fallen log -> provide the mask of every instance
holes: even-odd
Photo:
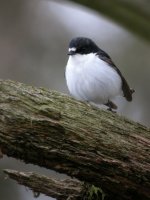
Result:
[[[26,163],[31,163],[51,169],[68,175],[86,183],[89,183],[102,189],[106,195],[106,199],[117,200],[146,200],[150,199],[150,129],[140,124],[131,121],[114,113],[98,109],[82,102],[77,101],[72,98],[54,91],[50,91],[43,88],[37,88],[20,83],[0,80],[0,147],[3,154],[22,160]]]

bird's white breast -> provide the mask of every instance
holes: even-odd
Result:
[[[93,53],[89,53],[91,54],[83,55],[78,54],[71,56],[69,56],[69,59],[66,68],[66,79],[68,88],[71,94],[76,98],[80,100],[90,101],[99,104],[107,103],[107,101],[121,93],[121,79],[117,72],[105,62],[103,60],[99,59],[99,57]]]

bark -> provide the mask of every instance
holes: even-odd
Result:
[[[7,170],[9,169],[3,171],[11,178],[15,180],[20,184],[30,188],[32,188],[33,192],[35,197],[37,197],[42,193],[48,196],[50,196],[59,200],[67,200],[65,199],[72,200],[81,200],[82,197],[85,192],[84,188],[84,184],[79,181],[71,179],[59,180],[52,178],[44,176],[39,175],[31,172],[20,172],[13,170]]]
[[[150,129],[138,123],[136,123],[110,112],[98,109],[81,102],[76,101],[72,98],[54,91],[49,91],[43,88],[36,88],[19,83],[10,81],[4,81],[0,80],[0,146],[3,154],[20,159],[27,163],[31,163],[51,169],[63,173],[65,173],[80,180],[94,185],[101,188],[107,196],[107,199],[121,200],[148,200],[150,197]]]
[[[97,0],[93,1],[83,0],[69,0],[74,2],[94,10],[101,14],[103,14],[108,17],[109,17],[115,21],[129,30],[144,38],[148,40],[150,40],[150,28],[149,24],[150,18],[150,13],[149,9],[150,5],[150,2],[145,0],[138,1],[134,0],[135,1],[125,0]]]

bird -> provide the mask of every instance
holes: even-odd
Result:
[[[112,111],[117,109],[117,105],[112,101],[115,97],[121,95],[125,97],[128,102],[132,101],[132,94],[134,93],[134,89],[130,88],[127,82],[121,72],[116,66],[109,55],[104,51],[98,47],[92,39],[84,37],[76,37],[71,40],[69,44],[68,55],[69,56],[65,71],[65,74],[67,86],[70,93],[74,98],[78,100],[96,104],[97,106],[102,104],[106,106],[108,110]]]

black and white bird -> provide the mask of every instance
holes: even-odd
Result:
[[[109,55],[99,48],[91,39],[82,37],[79,37],[72,39],[69,45],[69,50],[68,52],[69,58],[67,63],[65,75],[68,88],[72,96],[79,100],[84,101],[91,102],[95,104],[103,104],[108,106],[108,110],[117,109],[117,106],[113,103],[112,99],[119,95],[123,95],[127,101],[132,101],[132,94],[134,90],[130,88],[127,82],[120,71],[116,66],[111,59]]]

